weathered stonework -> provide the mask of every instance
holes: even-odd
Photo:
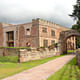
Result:
[[[57,24],[44,20],[38,18],[36,19],[32,19],[32,22],[29,23],[16,25],[6,24],[1,23],[0,27],[1,25],[0,29],[1,33],[0,31],[1,36],[0,39],[1,37],[0,42],[0,46],[9,46],[7,45],[7,41],[6,37],[7,39],[6,34],[7,32],[14,31],[14,47],[26,47],[27,46],[34,47],[38,48],[36,47],[44,47],[44,40],[47,40],[48,41],[48,45],[49,47],[52,43],[50,42],[55,41],[55,43],[58,43],[59,41],[60,34],[62,31],[71,30],[70,28],[67,28]],[[55,36],[53,36],[51,35],[51,31],[52,29],[55,33]],[[44,27],[45,29],[46,27],[47,31],[46,33],[42,32]],[[75,44],[75,38],[73,43]],[[27,31],[28,29],[28,33],[27,35]]]
[[[76,52],[76,63],[80,68],[80,50],[79,48]]]
[[[0,47],[4,46],[3,45],[3,30],[1,22],[0,24]]]
[[[72,47],[69,49],[73,49],[72,50],[76,49],[76,46],[75,37],[80,37],[80,33],[75,30],[68,30],[66,31],[62,31],[60,34],[59,43],[60,41],[61,47],[61,53],[66,53],[67,51],[67,47],[68,49],[70,45]],[[67,43],[70,42],[69,44]],[[70,44],[71,43],[73,44]]]
[[[35,49],[34,49],[31,51],[27,51],[26,49],[22,49],[18,52],[20,52],[19,55],[20,53],[19,58],[20,63],[21,62],[25,62],[29,61],[38,60],[44,58],[55,56],[56,56],[60,55],[58,51],[58,49],[57,51],[55,47],[55,50],[48,51],[50,50],[46,49],[46,51],[38,51]]]
[[[19,46],[21,47],[25,47],[26,46],[25,43],[25,35],[24,26],[21,25],[19,28]]]

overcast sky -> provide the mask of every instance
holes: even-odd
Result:
[[[4,22],[14,24],[24,23],[31,22],[32,19],[35,18],[39,18],[48,20],[52,22],[54,22],[61,25],[68,27],[71,27],[74,22],[72,18],[67,15],[70,14],[71,14],[73,9],[73,6],[76,2],[76,0],[0,0],[0,22]]]

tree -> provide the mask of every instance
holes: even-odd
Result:
[[[76,20],[76,24],[72,26],[72,29],[76,30],[80,32],[80,0],[77,0],[76,4],[73,6],[74,9],[71,15],[68,15],[74,18],[72,19]],[[76,42],[78,47],[80,47],[80,38],[76,38]]]
[[[80,20],[80,0],[77,0],[76,4],[73,6],[74,9],[71,15],[69,15],[75,19],[73,20]]]

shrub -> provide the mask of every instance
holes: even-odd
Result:
[[[43,48],[42,46],[36,49],[39,51],[45,51],[46,50],[44,46]]]
[[[48,47],[49,50],[53,49],[58,47],[58,43],[55,43],[49,46]]]

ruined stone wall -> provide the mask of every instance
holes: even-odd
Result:
[[[39,19],[33,19],[31,23],[29,23],[17,25],[16,26],[12,25],[4,24],[5,27],[4,30],[3,34],[4,32],[3,37],[4,37],[3,42],[4,46],[6,46],[6,41],[5,32],[8,31],[13,30],[15,33],[14,37],[15,37],[14,43],[15,41],[15,47],[26,47],[26,43],[28,43],[29,42],[31,47],[38,47],[42,46],[40,47],[44,46],[43,43],[44,39],[48,40],[48,46],[51,45],[51,41],[53,40],[57,43],[59,39],[60,35],[60,32],[63,31],[69,30],[69,28],[66,28],[57,24],[44,20],[37,18]],[[30,30],[30,35],[26,35],[26,29],[29,28]],[[47,28],[47,33],[43,33],[42,30],[43,27]],[[55,36],[51,36],[51,30],[54,30],[55,32]]]
[[[30,45],[30,47],[37,47],[35,48],[39,47],[39,31],[38,22],[37,24],[35,20],[33,20],[32,23],[23,24],[19,25],[19,46],[24,47],[28,46],[25,44],[29,43]],[[30,31],[30,35],[27,35],[26,30],[29,29]]]
[[[48,40],[48,46],[51,45],[51,41],[54,40],[56,44],[58,41],[60,36],[60,32],[63,31],[69,30],[70,29],[59,25],[52,22],[51,22],[44,20],[37,18],[39,19],[35,19],[36,23],[39,23],[39,46],[44,46],[43,43],[44,39]],[[51,36],[51,30],[54,30],[55,32],[55,36]],[[43,33],[42,30],[43,28],[47,28],[47,33]]]
[[[76,52],[76,63],[80,68],[80,50],[79,48]]]
[[[17,37],[16,32],[16,27],[13,25],[8,26],[4,25],[3,28],[3,46],[6,47],[7,45],[7,41],[6,32],[13,31],[14,31],[14,45],[16,48],[16,38],[17,40],[16,35]]]
[[[44,39],[48,40],[48,46],[51,45],[51,41],[54,40],[55,42],[56,43],[57,43],[59,39],[60,33],[62,31],[68,30],[70,28],[65,28],[58,25],[54,23],[44,20],[37,18],[39,19],[34,19],[33,18],[32,23],[22,24],[23,27],[24,25],[24,31],[22,30],[24,37],[24,41],[23,42],[21,41],[25,47],[27,45],[25,45],[28,41],[30,43],[31,47],[39,47],[42,46],[40,47],[44,46],[43,43]],[[26,29],[29,28],[30,28],[31,32],[30,30],[31,34],[30,35],[26,35]],[[43,33],[42,30],[43,27],[47,28],[47,33]],[[55,36],[51,36],[51,30],[54,30],[55,32]],[[19,34],[22,35],[22,33]],[[23,28],[22,27],[22,29],[23,29]],[[21,44],[21,43],[20,42],[20,44]],[[24,43],[25,43],[25,44],[24,45]]]
[[[26,46],[25,41],[25,35],[24,26],[20,25],[22,26],[19,26],[19,47],[25,47]]]
[[[38,51],[34,49],[30,51],[28,51],[25,49],[21,49],[20,52],[19,58],[20,62],[26,62],[34,60],[38,60],[44,58],[55,56],[60,55],[60,54],[56,49],[54,50],[48,51],[50,50],[42,51]]]
[[[1,22],[0,24],[0,47],[4,46],[3,45],[3,30]]]

